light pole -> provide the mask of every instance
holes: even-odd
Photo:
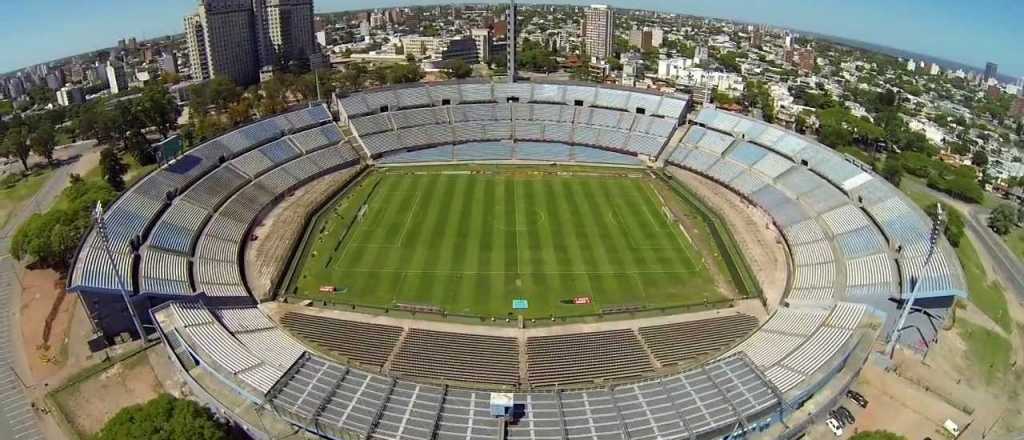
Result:
[[[890,360],[894,357],[895,346],[902,332],[905,322],[914,303],[921,283],[919,277],[911,278],[913,285],[911,288],[910,296],[904,306],[899,319],[890,336],[886,350],[889,356]],[[937,204],[937,213],[933,223],[929,239],[929,250],[920,272],[924,274],[924,269],[927,268],[933,257],[944,226],[945,216],[941,204]]]
[[[142,341],[146,341],[146,335],[142,325],[131,303],[130,297],[116,263],[111,248],[108,234],[103,213],[103,208],[101,202],[97,202],[96,208],[93,213],[94,220],[105,250],[108,260],[122,296],[131,317],[134,325]]]

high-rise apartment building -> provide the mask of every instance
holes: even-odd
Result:
[[[651,29],[632,29],[629,33],[629,46],[638,48],[642,51],[646,51],[654,48],[652,39],[653,37]]]
[[[476,42],[478,55],[480,62],[487,62],[491,56],[490,51],[492,43],[492,39],[491,30],[486,28],[482,28],[478,29],[474,29],[470,32],[472,37]]]
[[[128,81],[125,70],[123,65],[114,60],[108,60],[106,67],[106,75],[108,82],[111,95],[116,95],[128,89]]]
[[[664,30],[659,27],[655,27],[650,29],[651,33],[651,43],[654,48],[660,48],[664,43]]]
[[[255,84],[259,78],[259,69],[257,55],[257,45],[252,0],[201,0],[198,14],[202,24],[205,41],[208,70],[211,78],[225,77],[230,79],[240,86]]]
[[[225,77],[242,86],[253,84],[259,80],[261,71],[296,61],[306,62],[313,58],[314,53],[320,53],[315,43],[313,0],[200,0],[197,14],[185,18],[185,27],[193,78],[198,79]]]
[[[991,62],[986,63],[984,78],[983,80],[986,82],[991,79],[996,78],[998,71],[998,64]]]
[[[58,104],[64,107],[67,107],[72,105],[81,104],[86,102],[85,95],[82,88],[78,86],[65,86],[56,92]]]
[[[317,50],[315,44],[314,15],[313,0],[253,0],[253,10],[255,15],[256,33],[258,37],[258,48],[260,67],[284,65],[293,61],[308,61],[310,56]]]
[[[204,80],[210,78],[210,74],[207,59],[205,37],[202,21],[198,14],[185,16],[185,36],[191,73],[193,80]]]
[[[590,56],[603,62],[606,59],[613,53],[614,29],[614,12],[606,5],[592,5],[586,9],[582,27],[582,33],[584,44],[584,49]]]

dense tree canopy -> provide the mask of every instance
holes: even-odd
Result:
[[[1018,209],[1013,205],[1009,203],[1003,203],[993,210],[988,220],[988,224],[991,229],[998,234],[1003,235],[1008,235],[1020,221]]]
[[[457,79],[462,79],[470,77],[473,72],[473,68],[471,66],[461,59],[456,59],[445,68],[444,73],[448,78]]]
[[[80,179],[74,179],[71,185],[64,190],[64,199],[70,202],[65,206],[57,206],[42,214],[35,214],[19,227],[11,242],[11,254],[18,260],[30,259],[40,266],[61,271],[65,270],[83,235],[91,225],[91,212],[97,202],[102,202],[106,207],[118,194],[104,181],[84,181]]]
[[[165,440],[223,440],[228,438],[228,427],[216,419],[210,410],[191,400],[177,399],[167,394],[162,395],[144,404],[127,407],[116,414],[95,436],[95,440],[137,440],[142,439]]]

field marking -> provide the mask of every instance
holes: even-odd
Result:
[[[373,248],[400,248],[404,245],[404,240],[412,220],[415,215],[422,196],[422,189],[414,191],[386,191],[382,194],[407,194],[414,193],[416,198],[403,224],[397,243],[382,244],[376,243],[359,243],[358,240],[351,242],[348,246],[359,246]],[[359,224],[368,223],[364,217]],[[371,226],[369,230],[375,230],[376,228]],[[370,201],[367,201],[366,205],[370,205]],[[377,199],[376,194],[373,199]],[[354,238],[360,236],[356,235]]]
[[[530,272],[510,271],[466,271],[432,270],[392,269],[360,268],[347,268],[339,270],[339,272],[372,272],[395,273],[423,273],[446,274],[457,275],[461,274],[484,275],[514,274],[531,275],[558,274],[601,275],[628,274],[687,274],[699,272],[699,269],[683,270],[643,270],[621,271],[534,271]]]

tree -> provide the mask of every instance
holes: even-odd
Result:
[[[106,182],[95,181],[87,182],[76,178],[72,184],[63,191],[62,198],[69,201],[68,206],[58,206],[42,214],[35,214],[19,227],[11,241],[11,255],[18,260],[32,259],[40,267],[54,269],[61,272],[65,271],[84,234],[88,231],[91,224],[91,212],[97,202],[108,204],[118,195]]]
[[[884,178],[892,185],[898,188],[900,185],[904,172],[902,164],[897,156],[889,156],[885,161],[880,174]]]
[[[178,399],[166,394],[162,394],[156,398],[144,404],[127,407],[116,414],[95,436],[95,440],[133,440],[147,438],[173,440],[223,440],[228,438],[228,426],[217,420],[210,410],[191,400]]]
[[[1018,211],[1011,203],[1003,203],[993,210],[988,220],[988,226],[995,232],[1000,235],[1008,235],[1019,222]]]
[[[162,138],[167,138],[172,130],[177,127],[177,121],[179,114],[177,104],[175,99],[170,93],[167,88],[156,82],[151,82],[145,88],[138,104],[142,114],[142,118],[146,124],[157,129],[161,134]]]
[[[2,153],[4,157],[15,157],[21,162],[26,173],[29,168],[27,163],[31,150],[28,140],[28,128],[24,126],[20,126],[9,129],[5,137]]]
[[[944,203],[941,202],[942,209],[945,216],[944,234],[951,245],[958,248],[964,236],[964,231],[965,225],[963,216],[959,211]],[[926,214],[934,221],[938,218],[938,207],[940,203],[934,203],[935,204],[928,205],[925,209]]]
[[[907,440],[906,437],[886,431],[878,430],[873,431],[863,431],[851,437],[850,440]]]
[[[473,72],[473,68],[461,59],[456,59],[447,66],[444,70],[446,76],[451,79],[462,79],[470,77]]]
[[[983,151],[979,149],[975,151],[972,155],[972,164],[980,168],[984,168],[989,163],[989,159],[987,154]]]
[[[100,159],[100,165],[102,173],[104,179],[114,190],[119,192],[125,190],[124,176],[127,170],[126,166],[123,162],[120,157],[112,148],[108,147],[101,152]]]
[[[53,127],[45,123],[40,127],[30,136],[29,141],[30,147],[32,152],[41,157],[45,158],[48,164],[52,164],[56,140],[56,136]]]

